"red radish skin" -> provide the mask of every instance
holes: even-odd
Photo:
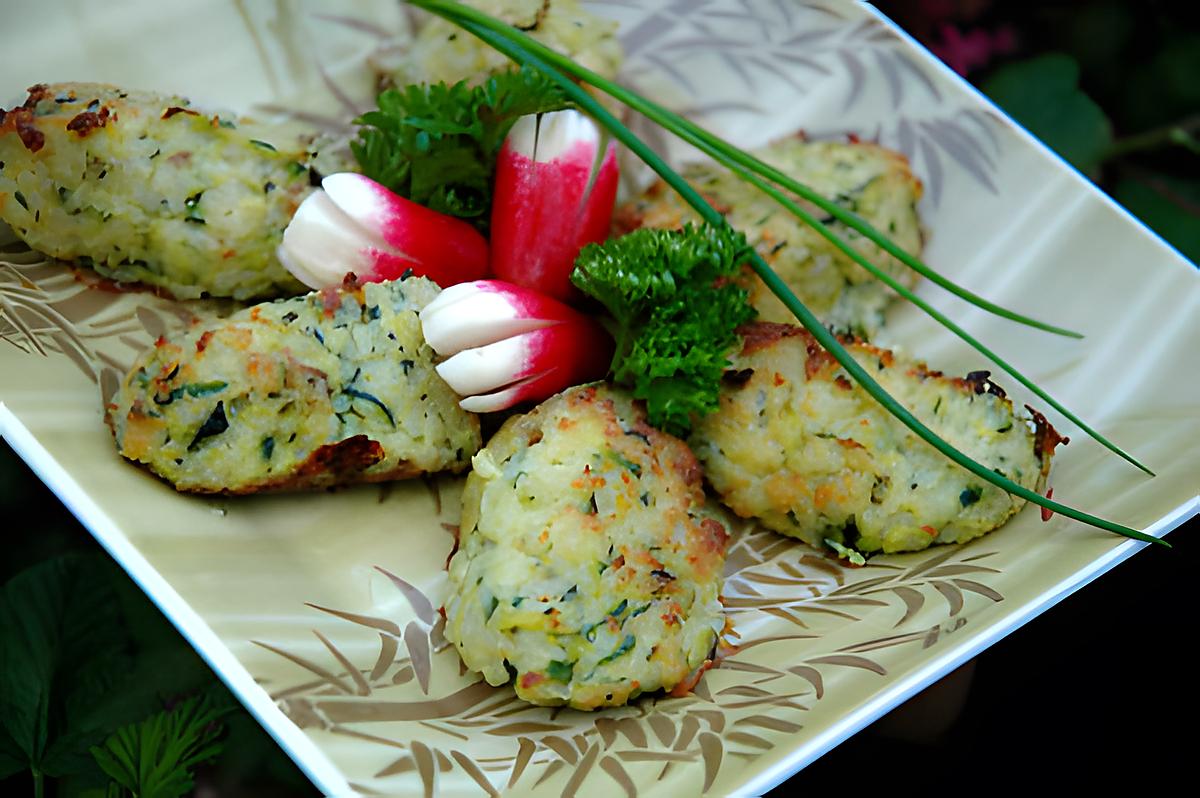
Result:
[[[587,317],[524,334],[527,355],[523,364],[515,372],[513,382],[496,392],[468,397],[460,403],[463,408],[475,412],[494,412],[526,402],[538,402],[572,386],[600,379],[607,373],[613,353],[613,341],[598,323]]]
[[[400,197],[365,176],[341,172],[324,178],[322,188],[305,199],[285,231],[278,253],[280,261],[300,280],[314,289],[340,284],[347,272],[353,272],[361,283],[401,278],[407,272],[429,278],[443,287],[484,277],[488,269],[488,245],[483,236],[468,223],[434,211]]]
[[[578,319],[579,313],[567,305],[529,289],[494,280],[481,280],[456,285],[444,291],[420,313],[426,341],[441,355],[448,356],[468,348],[481,346],[560,322]]]
[[[609,234],[619,178],[615,149],[609,144],[596,174],[592,174],[600,141],[598,131],[595,136],[578,139],[562,147],[548,145],[549,157],[535,159],[511,134],[503,147],[497,163],[491,225],[492,271],[497,277],[570,303],[583,297],[569,280],[576,256],[585,244],[605,241]],[[559,114],[579,114],[570,110]]]
[[[484,277],[488,273],[489,247],[483,236],[467,222],[437,212],[399,196],[364,176],[352,173],[342,173],[326,178],[321,185],[356,221],[379,234],[394,252],[371,248],[375,263],[374,273],[362,279],[381,281],[398,278],[411,267],[415,275],[427,277],[443,287]]]
[[[464,398],[459,405],[472,412],[490,412],[505,409],[521,402],[542,400],[570,386],[602,378],[610,367],[615,344],[600,322],[536,291],[500,281],[486,280],[460,284],[447,289],[420,311],[423,333],[430,346],[447,359],[436,368],[448,385]]]

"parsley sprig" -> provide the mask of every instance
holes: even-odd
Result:
[[[686,225],[682,232],[643,228],[603,244],[588,245],[578,256],[571,280],[583,291],[600,301],[617,321],[616,346],[612,368],[614,380],[631,386],[635,397],[646,400],[648,420],[653,425],[681,437],[690,431],[693,420],[717,409],[721,375],[730,364],[726,355],[737,342],[736,327],[755,316],[744,289],[731,280],[752,251],[744,236],[730,227]]]
[[[481,229],[486,229],[490,209],[495,162],[506,135],[518,117],[562,109],[569,105],[561,88],[535,69],[526,68],[493,76],[480,85],[472,87],[465,83],[417,85],[383,91],[378,98],[378,110],[365,113],[356,121],[360,126],[357,139],[350,146],[364,174],[404,197],[439,212],[471,221]]]

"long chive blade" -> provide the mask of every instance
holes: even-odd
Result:
[[[1149,475],[1154,476],[1154,472],[1083,421],[996,353],[909,289],[856,252],[851,246],[819,222],[810,214],[777,189],[718,154],[717,159],[743,180],[750,183],[815,229],[836,247],[853,258],[869,272],[990,360],[1028,389],[1111,451]]]
[[[817,206],[876,244],[910,268],[951,293],[997,316],[1057,335],[1079,339],[1084,337],[1081,333],[1044,322],[1007,309],[969,290],[954,283],[897,245],[856,214],[827,199],[814,190],[747,153],[741,152],[744,157],[737,160]],[[731,146],[714,136],[715,141]]]
[[[752,251],[750,262],[756,273],[810,333],[877,402],[912,431],[952,461],[984,480],[1022,499],[1072,519],[1136,540],[1171,547],[1166,541],[1051,500],[997,473],[958,450],[927,427],[877,383],[757,253]],[[532,66],[560,85],[573,102],[596,119],[599,123],[647,164],[711,225],[725,226],[729,223],[670,166],[597,101],[565,75],[525,48],[521,33],[503,23],[458,4],[439,0],[409,0],[414,4],[451,21],[518,63]]]
[[[533,54],[573,77],[597,88],[677,135],[682,128],[708,145],[700,148],[710,152],[709,147],[722,150],[744,167],[767,178],[820,208],[851,229],[858,232],[905,265],[956,296],[988,312],[1008,320],[1058,335],[1079,339],[1084,337],[1081,333],[1041,321],[1001,306],[951,281],[900,247],[859,216],[825,197],[817,191],[735,146],[694,122],[584,67],[523,33],[521,39],[513,39]],[[454,14],[497,31],[485,14],[457,3],[440,0],[414,0],[412,4],[440,13]]]
[[[825,199],[811,189],[689,120],[591,71],[533,39],[472,9],[439,0],[426,0],[413,3],[431,10],[435,7],[478,23],[513,41],[559,69],[605,92],[732,169],[734,164],[768,179],[823,208],[836,218],[852,213]],[[799,206],[789,201],[789,209],[853,260],[983,354],[1099,443],[1148,475],[1155,476],[1154,472],[1094,429],[1018,371],[872,264],[859,252],[810,214],[796,210]],[[984,307],[997,315],[1041,329],[1070,337],[1083,338],[1080,334],[1017,314],[978,298]],[[910,257],[879,232],[870,228],[875,238],[860,229],[869,238],[894,255]],[[957,294],[958,288],[918,262],[917,270],[934,282]],[[752,181],[756,186],[765,191],[761,181]]]

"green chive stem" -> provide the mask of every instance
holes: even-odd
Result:
[[[1040,321],[1000,306],[973,292],[954,283],[900,247],[858,215],[831,201],[815,190],[742,150],[694,122],[586,68],[526,35],[517,42],[528,51],[562,71],[600,90],[682,138],[681,130],[688,131],[695,140],[688,142],[711,154],[719,150],[751,171],[767,178],[815,205],[877,245],[905,265],[951,293],[997,316],[1054,334],[1080,339],[1084,337],[1081,333]],[[438,9],[485,26],[506,36],[490,23],[487,15],[458,3],[441,0],[416,0],[413,4],[438,13]],[[845,252],[856,261],[865,266],[864,256],[851,248]]]
[[[430,0],[422,5],[438,6],[483,25],[518,43],[552,65],[602,90],[709,155],[772,197],[857,263],[985,356],[1103,446],[1150,476],[1156,475],[1152,470],[1109,440],[988,348],[873,264],[829,228],[777,191],[770,190],[761,180],[750,177],[747,172],[764,176],[786,189],[812,202],[837,217],[839,213],[850,213],[785,174],[725,141],[693,122],[592,72],[527,36],[512,37],[489,22],[486,15],[457,4]],[[849,225],[897,256],[906,254],[864,221],[859,220],[868,230]],[[1051,328],[1037,321],[1021,317],[1012,319],[1049,331],[1078,338],[1083,336],[1061,328]],[[994,305],[988,310],[1007,318],[1013,318],[1007,310]],[[926,274],[921,263],[916,269],[940,285],[941,276]]]
[[[1013,366],[965,330],[884,271],[864,259],[862,264],[872,275],[884,283],[986,357],[1106,448],[1149,475],[1155,476],[1153,471],[1109,440],[1065,407]],[[718,160],[740,178],[756,187],[813,228],[836,247],[849,255],[853,248],[780,191],[757,176],[743,169],[720,155],[715,155]]]
[[[912,431],[952,461],[979,477],[1011,494],[1072,519],[1140,541],[1170,546],[1167,542],[1137,530],[1097,517],[1047,498],[997,473],[958,450],[927,427],[877,383],[756,252],[752,252],[750,262],[755,272],[810,333],[873,398]],[[597,101],[560,71],[524,47],[524,35],[505,24],[457,3],[440,0],[409,0],[414,4],[451,21],[519,64],[533,66],[559,85],[569,97],[649,166],[711,225],[728,226],[727,220],[661,158]]]

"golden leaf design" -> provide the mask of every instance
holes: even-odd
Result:
[[[411,621],[404,630],[404,640],[410,656],[411,664],[416,674],[417,679],[423,693],[428,694],[431,671],[430,646],[427,631],[415,621]]]
[[[404,665],[396,671],[392,678],[392,683],[396,685],[405,684],[415,678],[415,672],[410,665]]]
[[[865,657],[848,654],[836,654],[826,656],[816,657],[807,661],[811,663],[838,665],[872,671],[880,675],[886,675],[887,671],[883,666]]]
[[[747,746],[764,750],[769,750],[774,747],[774,743],[771,741],[758,735],[742,731],[732,731],[725,734],[725,739],[730,742],[740,743]]]
[[[542,774],[535,783],[534,787],[540,786],[543,783],[554,776],[566,764],[563,760],[559,759],[552,762],[543,770]]]
[[[905,612],[895,624],[894,628],[900,627],[916,614],[924,605],[924,595],[918,589],[903,585],[898,585],[888,588],[903,601],[905,608]]]
[[[654,732],[657,738],[662,745],[666,747],[670,746],[675,739],[676,730],[674,722],[664,714],[654,712],[647,719],[648,724]]]
[[[964,602],[962,591],[957,587],[945,581],[936,580],[931,582],[933,586],[946,600],[949,607],[949,614],[954,617],[963,608]]]
[[[645,731],[641,724],[637,720],[630,718],[624,718],[617,721],[616,726],[617,731],[628,739],[630,743],[640,748],[646,748],[648,743]]]
[[[400,577],[379,566],[374,566],[376,570],[388,578],[402,593],[419,619],[429,626],[433,626],[435,613],[431,602],[421,591]]]
[[[553,736],[542,737],[540,743],[556,753],[562,759],[568,763],[574,765],[578,760],[578,753],[574,747],[566,741],[561,738]]]
[[[698,739],[705,767],[705,775],[702,793],[707,793],[718,775],[723,756],[724,745],[720,737],[711,732],[703,732]]]
[[[452,749],[451,754],[460,767],[490,796],[494,798],[499,797],[499,792],[495,789],[482,771],[469,757],[460,751]]]
[[[312,630],[316,636],[333,655],[355,682],[357,695],[363,696],[371,694],[371,689],[362,675],[335,645],[327,638],[317,630]]]
[[[398,649],[398,642],[395,636],[382,633],[378,635],[380,639],[380,650],[376,662],[370,672],[369,677],[371,681],[376,681],[384,675],[395,659]]]
[[[277,654],[289,660],[321,678],[321,680],[339,692],[349,695],[354,693],[349,684],[322,667],[304,658],[260,641],[250,641],[255,645]]]
[[[513,787],[520,778],[536,748],[535,744],[528,737],[520,737],[518,752],[514,759],[510,777],[508,781],[508,788]]]
[[[412,756],[407,754],[397,759],[374,774],[375,778],[381,778],[394,775],[398,775],[410,772],[416,768],[416,764]]]
[[[564,798],[570,798],[574,796],[591,770],[600,752],[600,746],[591,744],[565,786],[562,794]]]
[[[813,687],[816,699],[821,699],[824,694],[824,688],[823,679],[818,669],[805,665],[790,667],[789,671],[809,682]]]
[[[953,584],[963,590],[973,592],[986,597],[995,602],[1003,601],[1003,596],[997,591],[987,586],[975,581],[963,579],[953,579]]]
[[[694,716],[690,714],[682,721],[679,735],[672,750],[680,751],[688,749],[700,728],[699,720]]]
[[[390,620],[328,608],[309,602],[305,602],[306,606],[352,622],[359,625],[385,632],[395,637],[399,637],[401,633],[399,626]]]
[[[413,758],[416,764],[417,771],[420,775],[426,798],[432,798],[435,792],[437,773],[432,750],[426,745],[419,741],[413,741],[411,745]]]
[[[608,717],[601,717],[596,719],[594,726],[606,748],[611,748],[616,736],[616,723],[615,719]]]
[[[745,717],[740,719],[735,722],[735,726],[740,725],[747,725],[759,727],[792,734],[800,730],[803,727],[799,724],[787,721],[783,719],[767,715],[758,714]]]
[[[522,721],[502,725],[488,730],[488,733],[498,736],[510,736],[516,734],[529,734],[543,732],[554,732],[566,730],[566,726],[562,724],[540,721]],[[552,737],[544,737],[541,742],[549,747],[549,741],[560,739]]]
[[[600,768],[606,772],[623,790],[627,798],[634,798],[637,794],[637,788],[623,766],[617,759],[610,755],[602,758],[599,763]]]
[[[948,547],[944,550],[930,552],[930,555],[918,561],[906,572],[905,577],[910,580],[917,577],[951,559],[957,554],[956,550]]]
[[[712,709],[694,709],[689,714],[705,721],[709,727],[711,731],[719,734],[724,730],[726,722],[726,716],[718,710]]]
[[[616,751],[616,756],[624,761],[631,762],[693,762],[697,757],[694,752],[656,751],[633,750]]]

